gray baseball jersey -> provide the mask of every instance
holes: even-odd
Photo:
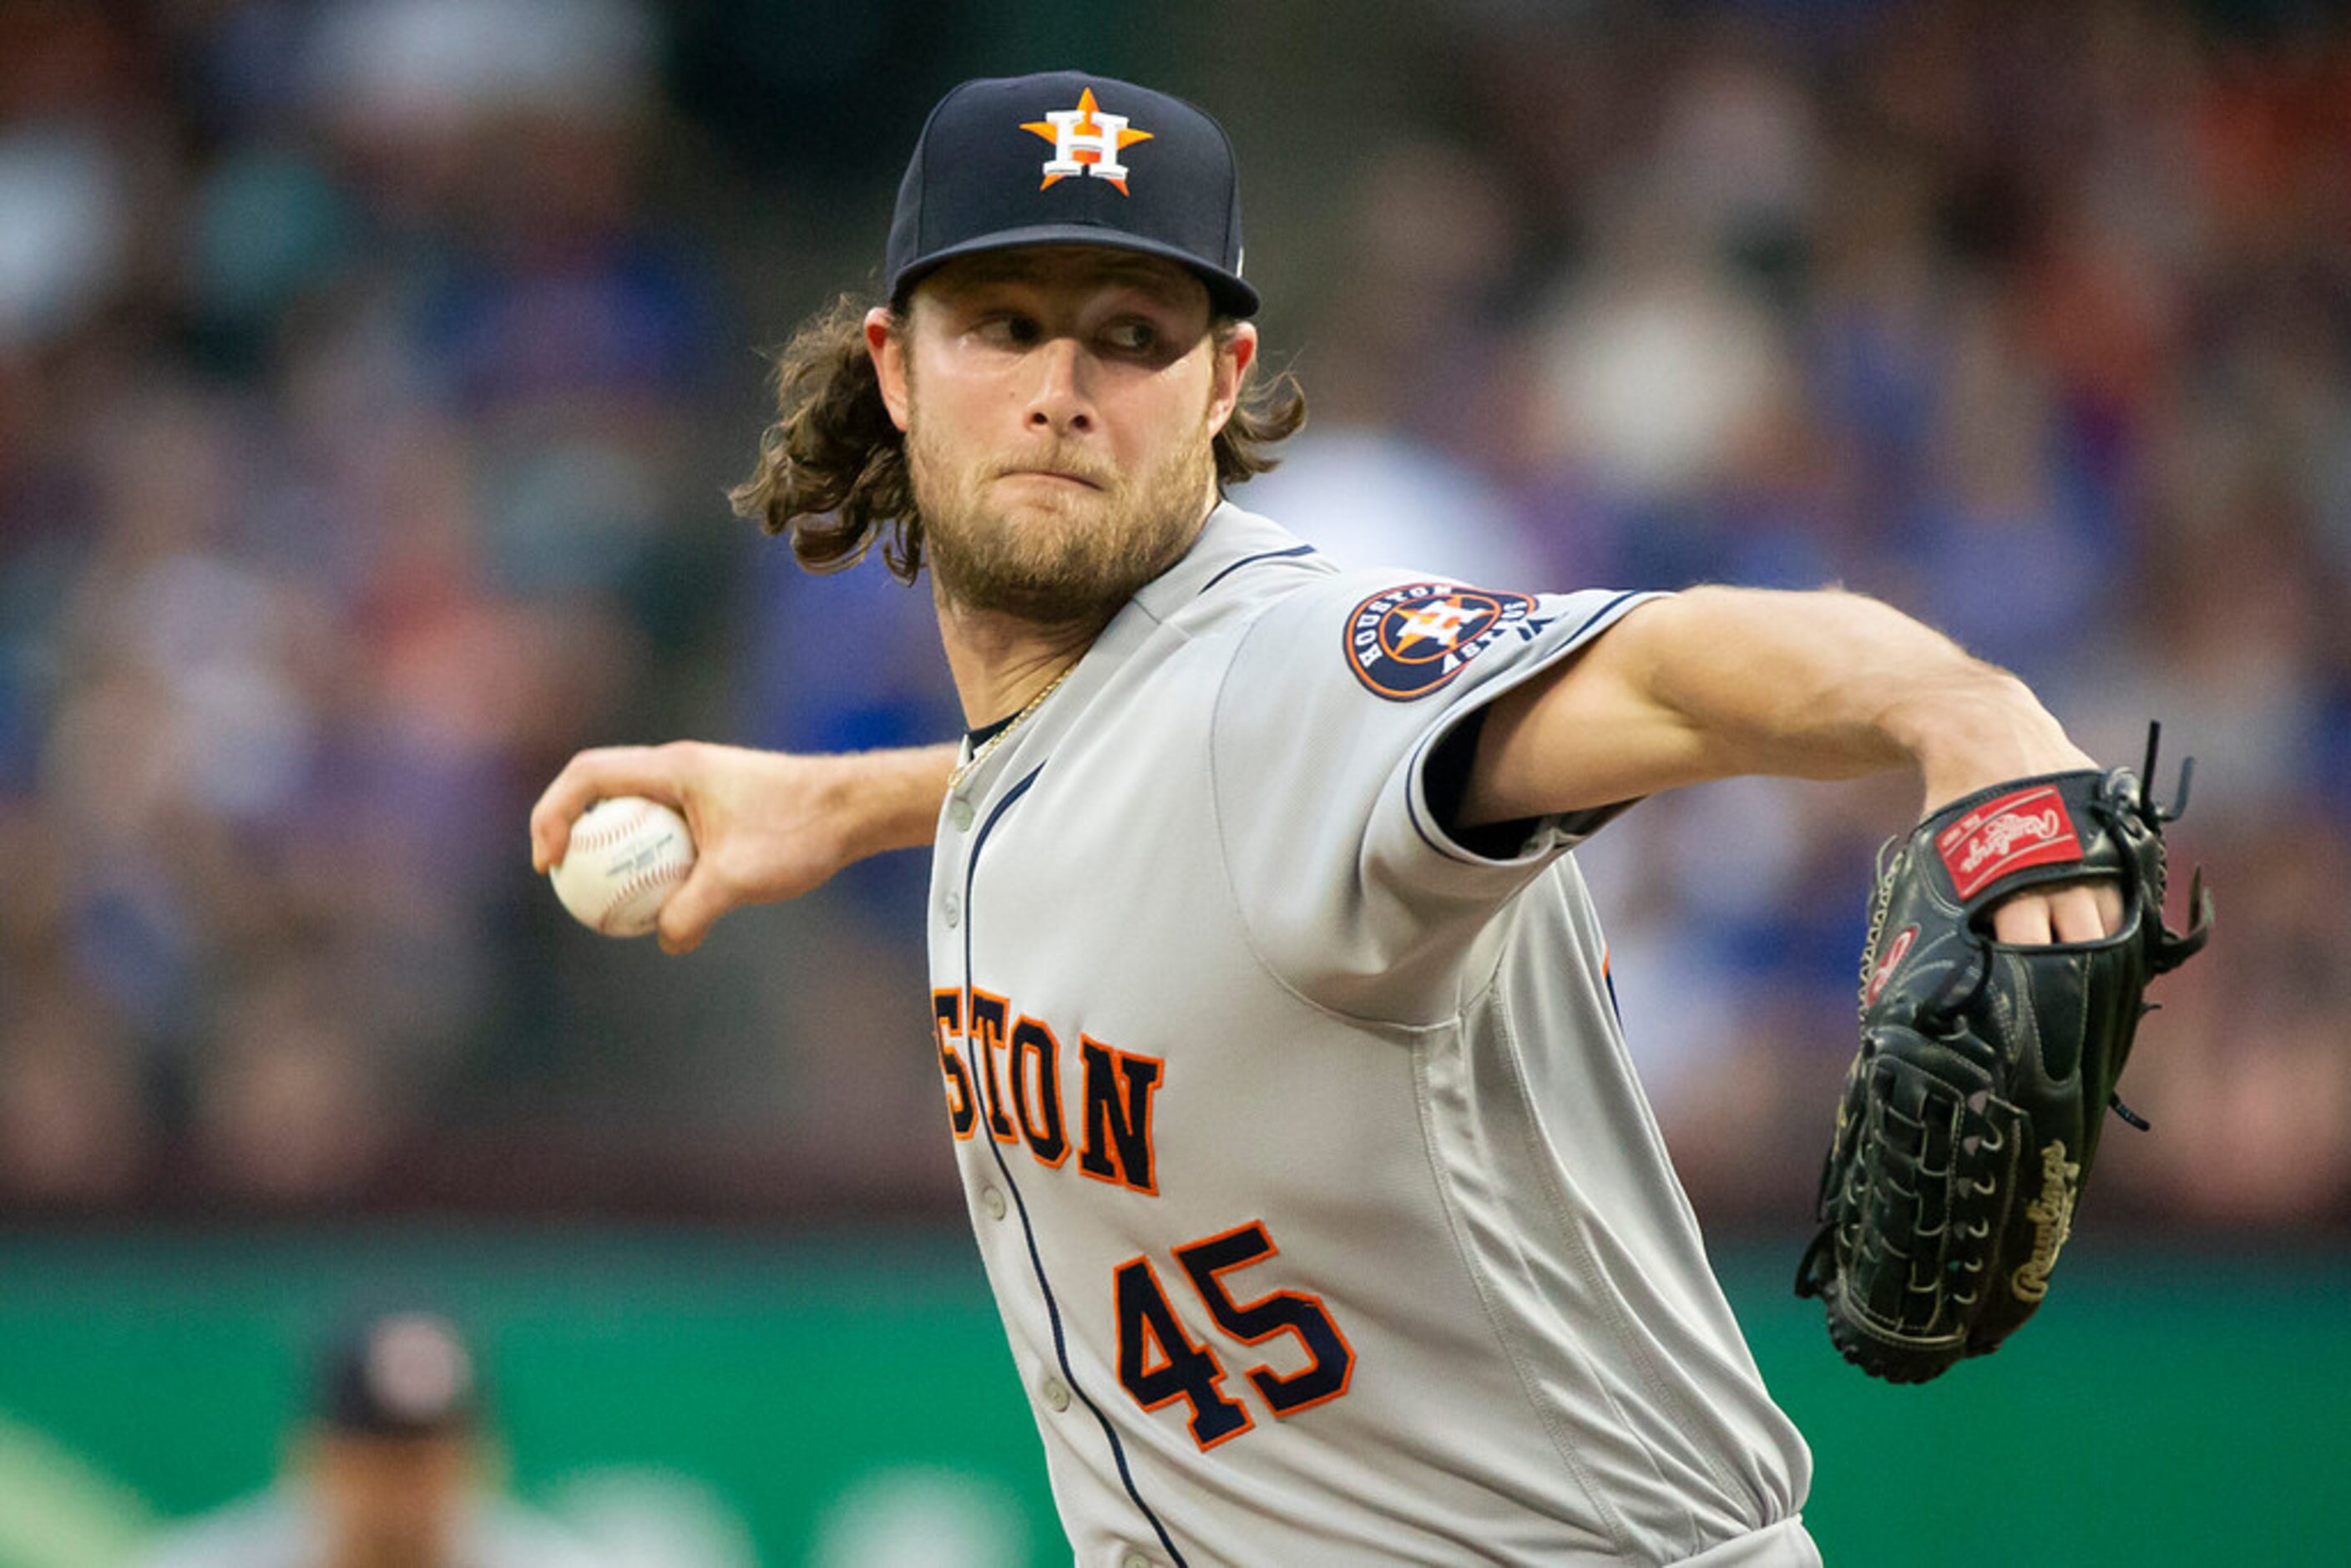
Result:
[[[1544,821],[1497,854],[1447,831],[1432,757],[1468,716],[1599,634],[1639,598],[1595,591],[1539,598],[1337,569],[1269,521],[1219,506],[1192,551],[1123,608],[1059,691],[998,744],[946,799],[935,852],[929,930],[937,1049],[975,1233],[1041,1435],[1061,1518],[1081,1563],[1816,1563],[1800,1520],[1810,1453],[1760,1382],[1623,1048],[1596,917],[1567,851],[1593,821]]]

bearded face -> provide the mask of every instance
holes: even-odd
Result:
[[[1047,625],[1105,621],[1136,591],[1178,559],[1197,535],[1215,468],[1204,408],[1188,432],[1140,473],[1122,474],[1102,457],[1062,440],[1008,457],[956,452],[925,423],[917,392],[906,449],[929,561],[939,591],[957,605]]]
[[[1230,405],[1242,358],[1210,327],[1205,288],[1184,269],[1155,258],[1090,247],[1050,247],[965,258],[919,287],[893,361],[903,366],[907,465],[936,593],[949,605],[1046,625],[1100,624],[1188,549],[1215,498],[1214,434]]]

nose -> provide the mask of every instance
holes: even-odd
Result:
[[[1086,357],[1074,337],[1060,336],[1047,340],[1031,354],[1037,375],[1030,394],[1027,423],[1032,430],[1062,435],[1090,432],[1094,424]]]

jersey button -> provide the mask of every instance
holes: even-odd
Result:
[[[951,799],[948,808],[948,817],[953,827],[958,831],[968,831],[976,815],[974,806],[967,798],[958,796]]]
[[[942,902],[942,915],[946,925],[951,928],[958,924],[962,911],[961,899],[951,890],[944,895]]]
[[[1057,1413],[1065,1412],[1071,1404],[1071,1393],[1067,1385],[1057,1377],[1049,1375],[1043,1382],[1040,1387],[1041,1396],[1048,1406]]]
[[[1120,1559],[1120,1568],[1155,1568],[1150,1560],[1140,1552],[1130,1551]]]
[[[981,1188],[980,1200],[981,1207],[992,1219],[1000,1220],[1005,1218],[1007,1211],[1007,1201],[1001,1191],[992,1186]]]

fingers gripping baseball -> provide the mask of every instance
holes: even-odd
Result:
[[[699,843],[703,835],[681,790],[680,768],[671,747],[626,747],[591,749],[576,754],[544,791],[530,813],[529,827],[534,871],[544,873],[565,860],[573,822],[597,800],[634,794],[664,802],[685,814]]]
[[[709,857],[699,858],[693,873],[664,903],[655,919],[658,940],[664,951],[674,955],[688,953],[699,946],[719,917],[747,900]]]
[[[798,897],[824,882],[846,862],[826,799],[827,761],[695,742],[678,742],[660,747],[604,748],[580,753],[551,782],[531,812],[530,830],[534,863],[542,870],[562,862],[573,825],[593,801],[638,794],[674,807],[684,817],[696,849],[692,871],[660,905],[655,926],[664,951],[684,953],[699,946],[719,917],[742,904]]]

